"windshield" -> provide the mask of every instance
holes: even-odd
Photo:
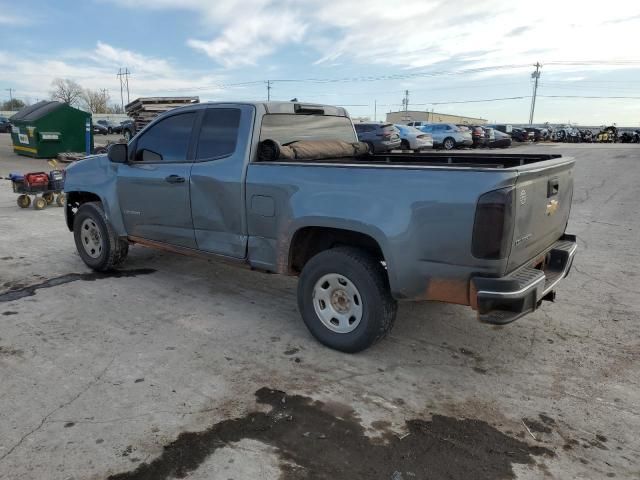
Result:
[[[347,142],[356,142],[357,140],[350,118],[339,116],[317,115],[283,114],[266,114],[263,118],[260,137],[260,141],[268,139],[274,140],[282,145],[296,141],[309,140],[339,140]]]

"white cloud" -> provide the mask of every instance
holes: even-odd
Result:
[[[190,47],[202,51],[221,64],[228,67],[243,65],[254,65],[261,58],[272,53],[279,47],[286,44],[300,42],[306,30],[306,24],[301,21],[298,16],[288,11],[282,12],[267,12],[260,15],[251,15],[246,18],[232,20],[229,25],[225,27],[221,34],[211,40],[206,41],[195,39],[190,39],[186,42]]]
[[[253,64],[282,47],[299,43],[313,47],[318,51],[316,64],[331,63],[339,58],[366,64],[376,64],[408,68],[421,68],[443,62],[452,61],[472,67],[502,64],[519,64],[540,61],[611,59],[611,45],[621,46],[614,51],[617,58],[635,59],[635,48],[621,48],[635,37],[640,22],[638,2],[621,0],[609,0],[606,9],[587,8],[582,2],[537,0],[534,5],[529,2],[506,2],[502,0],[404,0],[400,5],[386,0],[304,0],[230,0],[214,2],[207,0],[146,0],[132,4],[127,0],[120,0],[120,4],[138,8],[191,10],[199,16],[204,33],[187,41],[188,45],[226,66]],[[625,13],[623,22],[620,11]]]
[[[13,27],[20,27],[30,25],[34,23],[38,17],[38,12],[29,12],[15,13],[14,9],[4,4],[0,4],[0,26]]]
[[[166,60],[147,56],[136,52],[118,48],[98,40],[95,49],[88,51],[77,51],[56,57],[31,56],[0,50],[0,81],[13,86],[20,97],[41,98],[48,98],[51,81],[56,77],[73,79],[86,88],[109,90],[113,101],[119,101],[120,93],[120,85],[116,74],[120,67],[127,66],[131,74],[129,81],[131,97],[172,94],[179,95],[191,95],[200,93],[213,94],[220,91],[220,85],[224,79],[220,76],[203,70],[179,69]]]

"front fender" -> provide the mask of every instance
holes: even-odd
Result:
[[[117,191],[117,175],[119,164],[110,162],[106,155],[95,155],[77,162],[66,168],[64,191],[67,198],[67,205],[65,209],[65,214],[67,218],[67,224],[72,230],[72,217],[74,200],[82,203],[88,199],[99,198],[108,221],[118,236],[127,236],[119,203]]]

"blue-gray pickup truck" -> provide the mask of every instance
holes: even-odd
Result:
[[[397,300],[431,300],[466,305],[477,311],[480,321],[502,325],[538,308],[543,300],[554,300],[556,286],[569,272],[576,249],[576,237],[565,233],[572,201],[574,160],[551,154],[407,153],[362,154],[350,117],[344,109],[332,106],[289,102],[244,102],[235,103],[207,103],[178,108],[160,116],[126,144],[114,144],[106,155],[92,156],[67,168],[65,218],[83,262],[95,270],[110,270],[125,260],[130,243],[244,264],[258,270],[298,276],[298,305],[302,317],[312,334],[325,345],[348,353],[364,350],[390,331],[396,316]],[[341,154],[326,155],[337,144]]]

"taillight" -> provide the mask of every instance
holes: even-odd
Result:
[[[514,189],[511,187],[489,192],[481,196],[477,203],[473,230],[472,253],[474,257],[486,259],[502,259],[508,255],[512,236],[514,216]]]

